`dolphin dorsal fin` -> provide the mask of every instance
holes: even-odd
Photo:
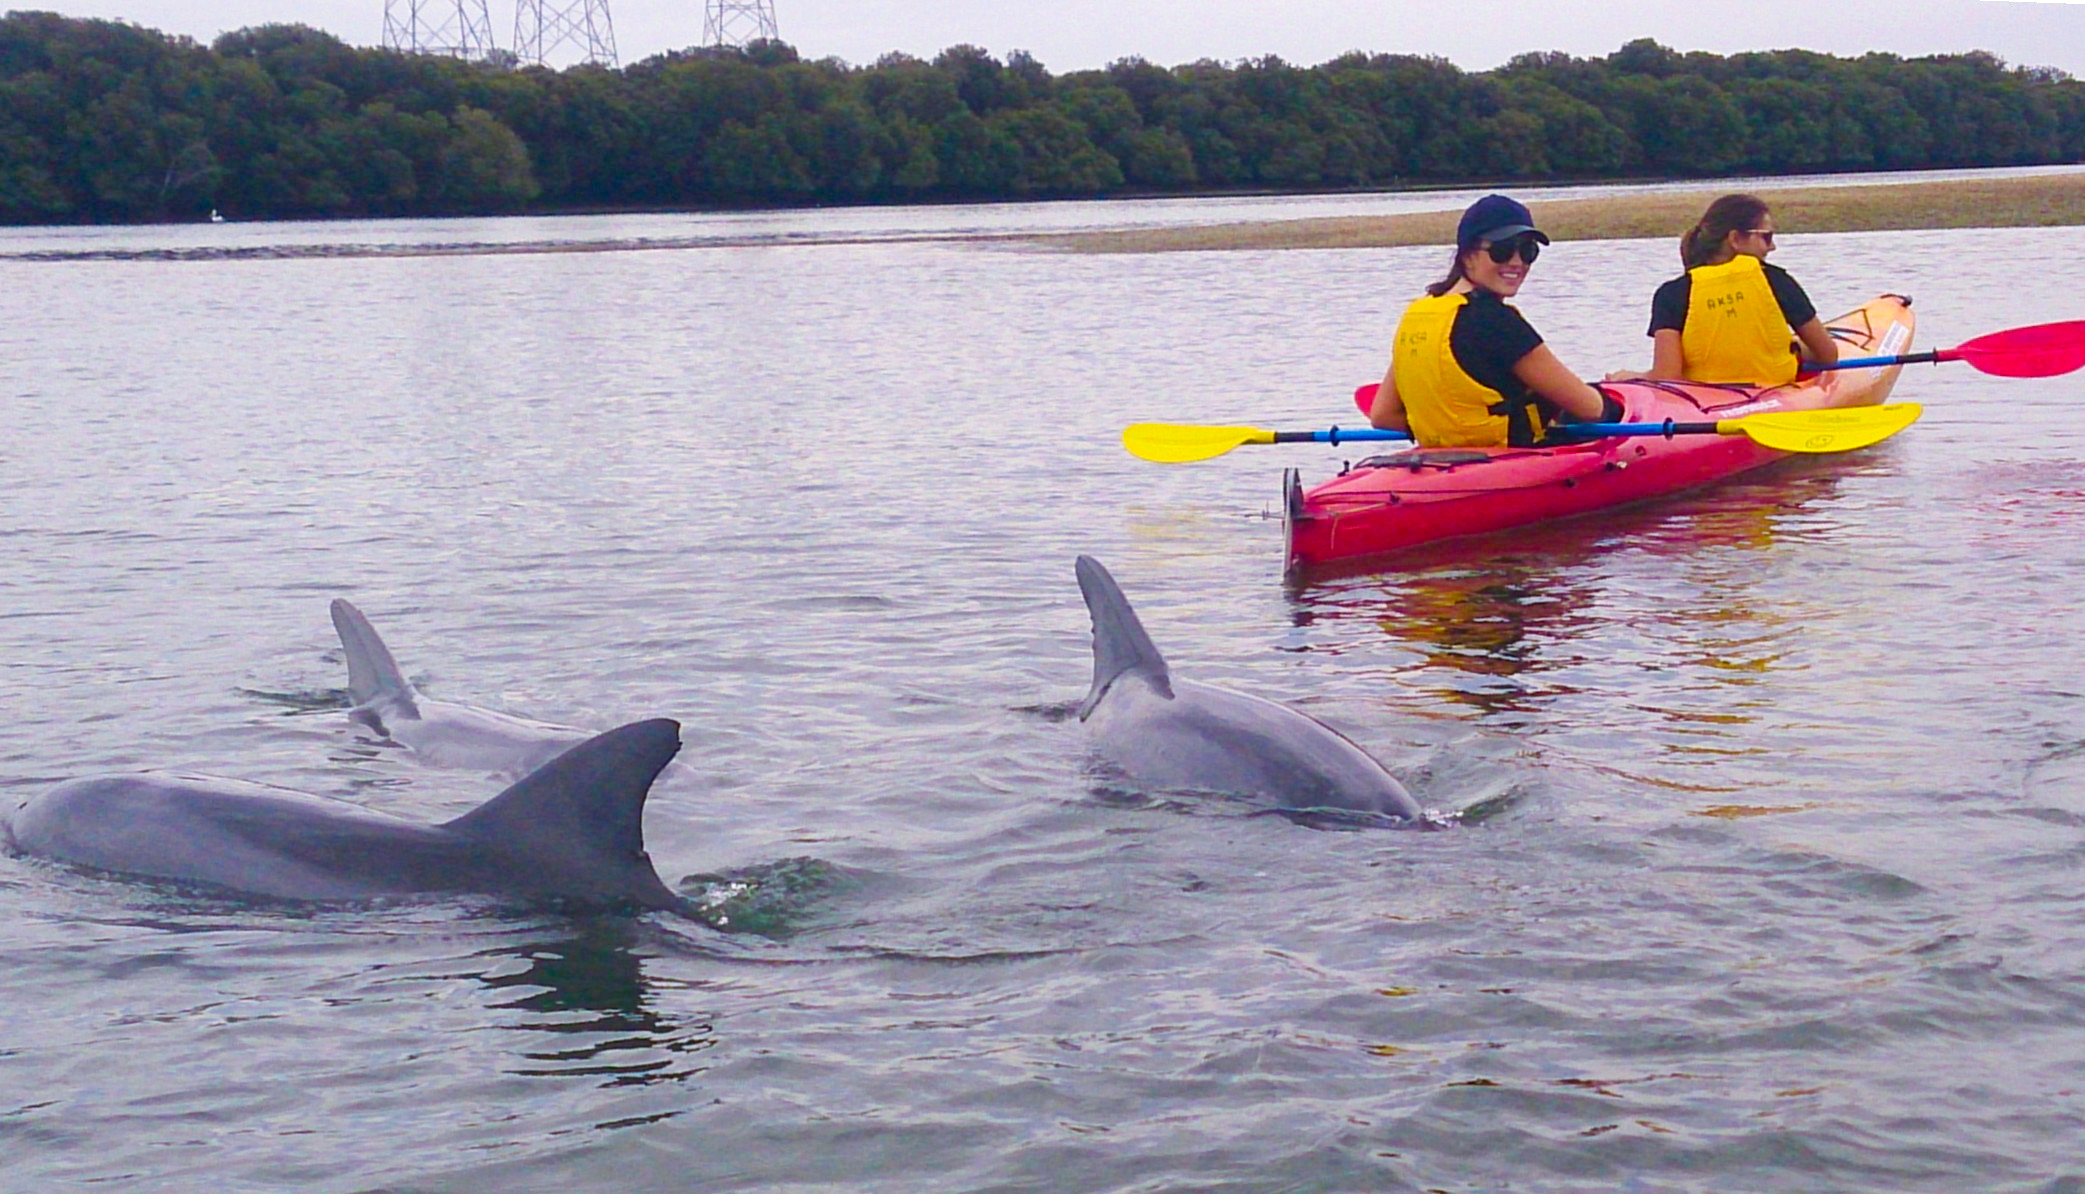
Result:
[[[371,623],[351,602],[336,597],[330,607],[332,619],[345,651],[348,666],[351,699],[354,705],[363,706],[383,697],[398,698],[412,707],[418,694],[403,674]]]
[[[1169,668],[1111,574],[1094,558],[1081,555],[1076,560],[1076,574],[1092,620],[1095,670],[1092,688],[1079,710],[1081,721],[1088,717],[1110,684],[1125,672],[1142,669],[1154,689],[1162,696],[1172,698]]]
[[[605,858],[623,863],[643,857],[642,813],[651,784],[680,749],[679,723],[668,718],[626,724],[582,742],[530,773],[481,806],[447,823],[446,828],[504,848],[515,856],[565,858],[584,865]]]

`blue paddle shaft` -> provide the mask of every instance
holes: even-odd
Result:
[[[1891,356],[1881,356],[1851,359],[1843,359],[1832,364],[1804,362],[1798,367],[1805,372],[1814,372],[1876,366],[1885,366],[1931,362],[1937,363],[1948,358],[1939,350],[1920,353]]]
[[[1320,442],[1334,445],[1351,441],[1410,440],[1409,432],[1374,428],[1344,429],[1334,427],[1329,429],[1304,432],[1276,432],[1275,437],[1276,442]]]
[[[1607,422],[1585,423],[1561,423],[1551,426],[1549,434],[1591,438],[1618,436],[1669,436],[1677,434],[1714,434],[1719,430],[1715,422],[1675,422],[1668,420],[1654,423],[1625,423]],[[1276,443],[1315,442],[1335,445],[1346,442],[1375,441],[1404,441],[1412,438],[1406,431],[1368,428],[1346,429],[1335,427],[1324,430],[1275,432]]]
[[[1712,434],[1720,431],[1716,422],[1676,422],[1667,420],[1655,423],[1614,423],[1608,422],[1555,424],[1549,429],[1552,435],[1565,434],[1589,438],[1616,436],[1660,436],[1669,437],[1676,434]]]

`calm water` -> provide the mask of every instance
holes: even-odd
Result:
[[[466,1189],[2085,1189],[2085,837],[2085,382],[1993,380],[1960,365],[1915,369],[1897,388],[1927,419],[1875,451],[1787,467],[1643,511],[1414,558],[1395,571],[1294,591],[1281,586],[1277,475],[1329,475],[1338,450],[1265,447],[1178,469],[1132,460],[1115,437],[1140,418],[1302,427],[1352,421],[1351,387],[1376,376],[1398,306],[1436,271],[1440,250],[1086,258],[932,241],[535,255],[186,262],[0,262],[0,801],[78,774],[163,766],[287,784],[425,820],[456,815],[500,786],[363,740],[343,715],[345,671],[325,603],[355,599],[429,694],[597,728],[652,714],[682,719],[690,774],[662,783],[646,820],[654,860],[728,929],[666,917],[580,919],[460,901],[370,909],[254,906],[0,858],[0,1184],[20,1189],[150,1178],[170,1186]],[[1326,832],[1223,804],[1125,800],[1092,791],[1068,707],[1090,679],[1087,621],[1071,572],[1080,551],[1109,563],[1182,673],[1294,701],[1353,735],[1462,826],[1442,833]],[[2085,229],[1785,237],[1781,261],[1833,312],[1887,289],[1916,296],[1922,346],[2081,315]],[[1647,296],[1674,264],[1666,243],[1571,243],[1545,254],[1521,306],[1583,372],[1647,362]],[[174,231],[0,233],[0,251],[193,244]],[[571,238],[713,234],[700,217],[589,221]],[[324,241],[305,227],[238,228],[243,243]],[[904,217],[928,234],[976,222],[954,208]],[[395,225],[393,240],[460,240],[449,227]],[[1088,204],[1080,223],[1144,218]]]

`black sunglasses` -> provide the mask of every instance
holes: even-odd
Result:
[[[1512,259],[1517,253],[1524,264],[1531,265],[1539,258],[1541,243],[1532,233],[1523,233],[1515,237],[1488,244],[1486,250],[1494,263],[1503,265]]]
[[[1760,237],[1769,248],[1775,247],[1775,234],[1774,230],[1748,229],[1747,234]]]

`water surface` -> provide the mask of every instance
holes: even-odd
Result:
[[[2001,382],[1957,364],[1907,372],[1896,397],[1928,404],[1924,421],[1874,451],[1790,465],[1638,511],[1417,556],[1386,572],[1294,590],[1280,584],[1279,469],[1331,474],[1339,449],[1255,446],[1191,468],[1142,464],[1118,447],[1123,424],[1146,419],[1305,427],[1352,421],[1351,388],[1376,376],[1397,310],[1438,269],[1438,249],[1088,257],[913,239],[672,251],[202,261],[0,261],[0,801],[82,774],[161,766],[292,785],[415,818],[451,817],[498,790],[494,777],[430,769],[351,726],[327,599],[357,601],[428,694],[596,728],[655,714],[682,720],[689,771],[655,793],[646,830],[662,874],[712,905],[711,919],[576,917],[465,901],[368,908],[267,907],[0,858],[0,1129],[12,1187],[126,1181],[229,1188],[1133,1189],[2061,1189],[2076,1186],[2085,1070],[2085,684],[2078,676],[2085,447],[2079,379]],[[1295,702],[1359,740],[1460,827],[1441,833],[1327,832],[1227,804],[1096,792],[1068,708],[1089,681],[1088,627],[1071,568],[1081,551],[1106,561],[1182,673]],[[1915,295],[1922,347],[2083,313],[2061,262],[2085,259],[2085,228],[1809,236],[1790,228],[1778,256],[1829,312],[1887,290]],[[1675,266],[1669,244],[1558,244],[1520,299],[1566,362],[1586,373],[1648,361],[1648,295]],[[390,242],[651,236],[653,216],[582,228],[383,226]],[[188,231],[0,234],[0,256],[53,245],[181,248]],[[240,228],[241,243],[353,242],[339,228]],[[912,231],[971,228],[974,208],[901,220]],[[1075,205],[1082,225],[1143,219],[1135,205]]]

